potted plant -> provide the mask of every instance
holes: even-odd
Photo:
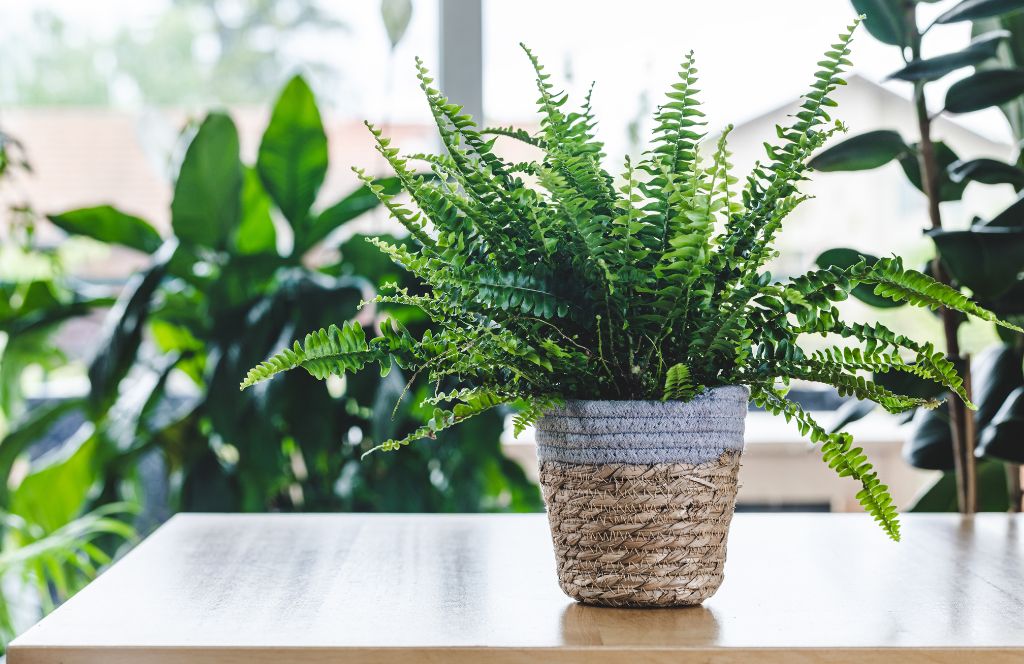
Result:
[[[637,164],[627,160],[620,181],[603,169],[603,146],[594,138],[589,96],[581,111],[566,111],[567,100],[527,48],[537,74],[541,125],[537,135],[510,128],[483,131],[438,91],[419,60],[419,77],[447,154],[402,156],[374,126],[369,128],[415,207],[402,203],[364,178],[417,243],[413,249],[371,239],[381,250],[428,285],[424,294],[398,289],[375,299],[418,307],[430,315],[435,327],[418,339],[387,319],[378,337],[368,341],[357,323],[319,330],[251,370],[240,385],[244,389],[285,370],[302,367],[318,378],[353,373],[375,363],[387,374],[393,363],[433,382],[457,376],[465,387],[428,397],[434,416],[413,435],[378,446],[391,451],[505,403],[517,406],[516,430],[536,422],[542,483],[564,592],[583,602],[617,606],[665,606],[701,603],[722,581],[727,531],[733,509],[748,397],[771,412],[793,420],[820,448],[829,467],[862,483],[857,499],[894,540],[899,536],[897,513],[889,494],[848,434],[829,434],[779,388],[794,379],[822,382],[896,412],[939,402],[892,393],[861,375],[866,370],[900,371],[930,379],[964,396],[961,380],[950,362],[932,347],[875,325],[845,323],[834,306],[862,283],[884,296],[926,307],[947,306],[991,321],[996,318],[960,293],[890,259],[819,269],[780,283],[763,270],[783,218],[805,198],[797,189],[810,155],[842,126],[829,120],[830,94],[839,83],[855,24],[829,49],[799,112],[735,196],[724,132],[707,164],[699,156],[705,123],[696,98],[694,59],[689,55],[656,116],[653,145]],[[492,150],[496,134],[523,140],[539,150],[536,160],[509,164]],[[797,342],[805,334],[833,335],[854,344],[805,353]],[[413,174],[410,159],[426,161],[437,175],[432,180]]]

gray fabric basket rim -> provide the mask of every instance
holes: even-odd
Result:
[[[561,406],[552,409],[537,421],[537,448],[539,460],[583,464],[627,463],[640,464],[683,463],[700,464],[715,460],[724,452],[741,452],[744,444],[744,428],[749,392],[748,387],[729,385],[709,389],[689,401],[613,400],[568,400]]]
[[[604,400],[566,399],[563,406],[554,407],[548,414],[557,416],[570,408],[583,407],[606,410],[612,413],[600,417],[627,417],[631,414],[616,414],[628,409],[644,409],[652,412],[652,416],[665,417],[666,413],[676,415],[692,411],[701,404],[710,400],[723,401],[732,399],[745,401],[749,400],[750,388],[744,385],[725,385],[706,389],[689,401],[671,400],[666,401],[656,400]]]

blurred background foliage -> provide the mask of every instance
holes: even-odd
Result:
[[[1024,318],[1024,109],[1024,1],[965,0],[948,7],[927,26],[919,21],[915,0],[851,0],[855,9],[868,15],[864,25],[872,37],[899,50],[904,64],[889,77],[912,83],[919,135],[908,137],[888,128],[855,135],[820,152],[810,164],[819,171],[857,171],[879,168],[895,160],[911,183],[925,194],[935,259],[921,269],[963,290],[1003,318],[1021,324]],[[942,475],[911,509],[919,511],[1021,511],[1020,465],[1024,462],[1024,335],[999,329],[999,341],[970,359],[961,351],[960,334],[965,319],[954,312],[941,311],[948,356],[960,363],[978,410],[971,412],[953,398],[935,410],[917,410],[903,450],[907,462],[918,468],[944,471]],[[1010,163],[990,158],[961,159],[953,146],[932,135],[933,122],[941,114],[969,113],[999,107],[1014,137],[1016,157]],[[990,218],[951,219],[941,204],[961,200],[969,183],[987,186],[1011,185],[1017,199]],[[972,39],[959,50],[923,58],[922,43],[932,27],[965,22],[972,25]],[[883,244],[874,247],[838,248],[824,252],[817,261],[820,266],[855,263],[862,256],[873,262],[893,249]],[[943,391],[912,376],[875,375],[875,381],[897,391],[922,397],[941,397]],[[938,112],[929,107],[929,85],[965,68],[970,72],[947,89]],[[842,408],[836,427],[843,427],[873,410],[868,403],[850,401]],[[866,289],[853,294],[872,307],[890,308],[901,306]]]
[[[317,102],[304,77],[295,76],[280,90],[252,164],[242,163],[236,125],[229,114],[213,111],[181,132],[185,148],[170,204],[171,234],[162,237],[151,222],[104,204],[41,216],[25,203],[7,209],[0,281],[0,561],[0,633],[4,641],[81,587],[117,552],[177,511],[360,511],[421,512],[535,511],[541,509],[540,493],[519,465],[501,454],[502,415],[497,413],[399,454],[360,455],[384,439],[401,436],[424,423],[431,415],[415,406],[425,389],[395,367],[385,379],[372,375],[324,384],[300,373],[243,394],[237,387],[246,370],[297,336],[339,320],[355,318],[370,329],[384,312],[361,304],[388,280],[415,291],[420,286],[347,225],[374,209],[379,201],[363,186],[326,205],[315,204],[329,167],[327,140]],[[273,56],[230,47],[236,36],[262,30],[269,15],[275,31],[291,29],[292,21],[317,22],[312,4],[287,20],[276,15],[271,2],[258,2],[229,25],[215,25],[222,48],[218,61],[200,77],[186,70],[179,81],[186,89],[234,81],[245,88],[237,94],[222,86],[219,95],[260,100],[283,67]],[[37,242],[37,226],[48,221],[65,232],[140,257],[141,268],[117,292],[80,282],[66,270],[59,248]],[[53,335],[64,323],[105,310],[102,335],[90,345],[87,395],[25,400],[26,373],[61,371],[69,362]],[[0,180],[32,171],[22,145],[13,137],[0,133]],[[412,7],[406,0],[381,5],[391,45],[400,40]],[[152,39],[162,40],[202,2],[174,2]],[[233,62],[263,56],[259,85],[232,75]],[[428,322],[419,310],[391,308],[390,313],[420,335]],[[36,70],[75,76],[72,65],[58,61]],[[153,59],[161,44],[126,44]],[[396,182],[384,178],[378,184],[397,192]],[[165,86],[153,94],[179,95]],[[57,48],[52,57],[76,57]],[[317,28],[341,29],[327,20]]]
[[[309,83],[347,113],[390,120],[416,144],[415,112],[393,61],[400,42],[407,51],[418,33],[411,0],[387,0],[349,13],[321,0],[163,0],[122,24],[101,12],[77,25],[54,1],[33,3],[31,35],[0,30],[0,105],[21,105],[23,118],[54,106],[85,110],[159,108],[170,112],[157,132],[144,116],[121,135],[138,131],[161,176],[174,176],[174,196],[140,217],[110,206],[78,207],[44,217],[20,194],[17,179],[31,178],[30,148],[0,129],[0,188],[11,203],[0,223],[0,558],[0,636],[4,640],[85,584],[102,565],[177,510],[479,511],[541,509],[537,490],[499,448],[501,416],[487,416],[395,455],[358,456],[377,441],[401,435],[430,416],[414,408],[420,387],[401,374],[322,384],[298,373],[239,395],[236,385],[247,368],[304,331],[355,315],[369,330],[383,312],[357,308],[382,282],[395,281],[415,292],[418,285],[364,241],[376,199],[342,184],[320,187],[329,169],[323,123]],[[642,15],[576,3],[510,5],[492,2],[485,66],[492,115],[508,114],[518,74],[502,59],[522,37],[565,50],[565,78],[584,86],[596,67],[604,80],[663,83],[652,62],[674,63],[677,49],[696,42],[706,67],[729,66],[736,45],[766,30],[758,21],[734,25],[738,37],[701,44],[698,30],[677,45],[678,27],[644,25]],[[1000,266],[1004,277],[1022,254],[974,242],[981,235],[1019,236],[1024,205],[978,220],[954,218],[965,191],[1024,186],[1024,161],[960,160],[969,148],[938,136],[942,213],[949,217],[947,251],[933,235],[955,281],[1007,316],[1020,313],[1020,275],[979,285],[970,266]],[[963,4],[972,10],[928,33],[931,43],[943,45],[942,26],[975,24],[976,40],[940,57],[914,56],[906,9],[926,9],[912,0],[854,0],[854,9],[868,14],[867,31],[893,55],[894,79],[922,87],[951,73],[997,68],[1020,74],[1024,37],[1017,0],[945,0],[935,13]],[[979,507],[1006,510],[1010,491],[1006,462],[1018,460],[1024,435],[1020,337],[1010,337],[974,357]],[[924,211],[918,137],[904,130],[855,138],[819,163],[825,171],[899,164],[882,177],[909,191],[913,236]],[[917,509],[957,509],[950,428],[942,410],[918,415],[905,453],[912,464],[945,472]],[[644,93],[622,110],[616,96],[601,112],[607,138],[635,152],[653,97]],[[706,95],[736,113],[758,113],[786,100],[785,75],[776,71],[767,90],[745,80],[740,101],[721,90]],[[931,247],[895,243],[891,227],[876,242],[823,255],[822,262],[896,251],[924,265]],[[139,269],[131,281],[78,278],[75,263],[81,252]],[[576,36],[530,28],[541,10],[591,20]],[[594,35],[620,35],[638,56],[615,66],[594,50]],[[1018,143],[1022,137],[1020,77],[999,75],[1012,96],[1001,104]],[[939,336],[940,324],[897,309],[869,315]],[[835,7],[796,5],[784,12],[745,5],[742,10],[825,21]],[[332,173],[362,159],[355,144],[332,133]],[[675,8],[662,2],[660,9],[700,17],[733,10],[725,2]],[[827,243],[838,233],[873,227],[867,219],[829,218]],[[825,223],[795,229],[800,261],[818,252],[812,231]],[[268,123],[253,125],[247,107],[278,97]],[[87,162],[109,171],[127,154],[122,144]],[[416,310],[391,310],[418,336],[427,323]],[[957,324],[960,338],[990,343],[994,333]],[[82,380],[83,387],[65,392],[24,388],[55,385],[68,376]],[[77,322],[104,318],[100,338],[80,334]],[[242,137],[263,135],[257,150],[238,149]],[[110,124],[72,124],[72,131],[109,130]],[[196,113],[175,141],[182,110]],[[863,405],[849,403],[844,420],[864,414]],[[416,2],[419,21],[436,4]],[[234,115],[204,110],[232,104]],[[415,45],[429,59],[433,41]],[[532,123],[526,113],[499,118]],[[888,226],[901,211],[884,210]],[[858,52],[858,68],[872,55]]]
[[[60,13],[40,8],[34,15],[37,39],[3,55],[8,59],[8,76],[0,90],[0,101],[17,100],[21,103],[106,105],[118,98],[141,99],[149,103],[193,106],[214,101],[222,103],[265,103],[282,83],[282,76],[297,64],[282,45],[283,37],[300,31],[333,37],[346,33],[347,26],[315,0],[259,0],[211,3],[205,0],[171,0],[143,31],[122,28],[101,39],[81,40],[77,27],[67,23]],[[322,84],[332,83],[330,66],[305,61],[304,68],[315,73]]]

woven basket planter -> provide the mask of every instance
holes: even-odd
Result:
[[[560,586],[570,597],[588,604],[625,607],[656,607],[700,604],[717,590],[723,579],[727,535],[734,508],[749,391],[745,387],[729,386],[710,390],[688,402],[620,401],[571,401],[547,414],[536,423],[540,477],[554,545]]]

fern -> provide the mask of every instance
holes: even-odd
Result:
[[[705,389],[725,385],[749,385],[756,403],[795,422],[820,448],[826,464],[861,483],[858,499],[894,538],[900,533],[893,502],[860,451],[846,435],[826,433],[806,412],[774,391],[779,381],[816,381],[897,412],[937,404],[890,391],[869,379],[869,372],[901,371],[941,384],[959,399],[967,395],[952,363],[930,344],[917,342],[877,324],[845,323],[836,305],[862,284],[889,298],[928,308],[946,307],[1018,330],[957,292],[903,266],[897,258],[817,270],[781,282],[762,269],[775,253],[774,240],[788,214],[807,198],[799,191],[810,154],[843,126],[831,119],[832,93],[843,81],[854,25],[827,51],[796,116],[777,128],[776,140],[742,186],[730,170],[727,129],[704,151],[706,125],[697,97],[697,68],[689,54],[654,117],[654,140],[638,162],[627,160],[618,181],[604,170],[603,145],[595,138],[590,96],[575,110],[532,52],[524,48],[536,74],[540,125],[535,134],[511,127],[483,130],[436,89],[427,69],[417,60],[418,77],[446,153],[403,156],[378,129],[369,126],[378,150],[396,173],[410,199],[399,201],[361,176],[414,239],[410,248],[370,239],[387,256],[422,280],[423,291],[382,293],[375,301],[419,307],[433,320],[433,330],[418,340],[388,321],[372,340],[354,323],[314,333],[250,371],[242,388],[299,366],[316,376],[353,373],[375,363],[385,372],[394,362],[436,386],[423,405],[434,413],[429,423],[404,439],[382,443],[379,449],[392,450],[503,404],[520,409],[514,424],[519,431],[564,399],[689,399]],[[529,143],[534,159],[508,163],[493,149],[498,136]],[[808,354],[800,346],[806,335],[836,335],[845,343]],[[436,178],[417,176],[409,160],[426,163]]]
[[[693,383],[689,368],[684,364],[677,364],[667,370],[662,398],[663,401],[672,400],[688,400],[701,391],[701,387]]]

